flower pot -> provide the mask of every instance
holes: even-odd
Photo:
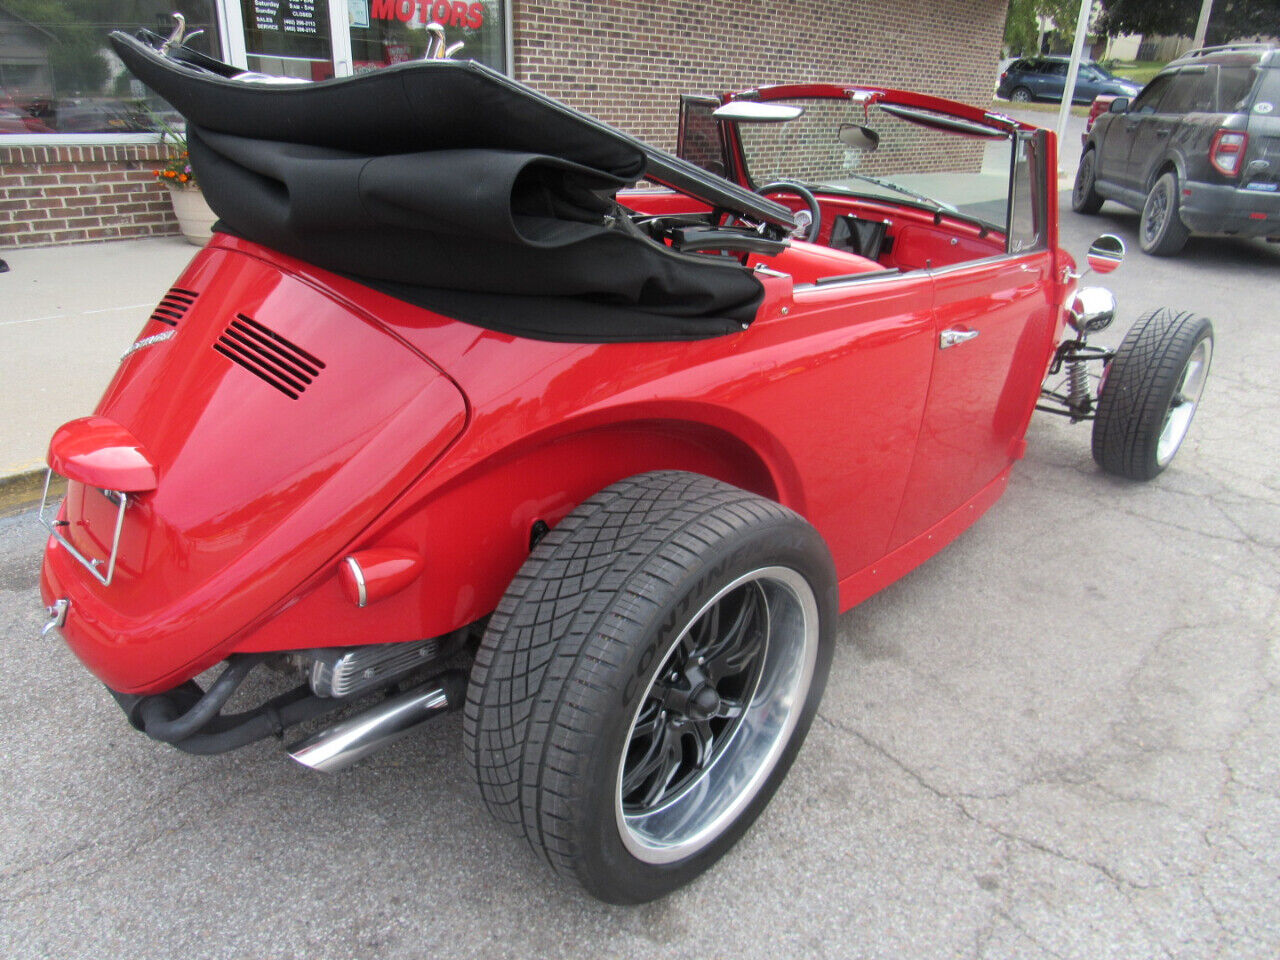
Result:
[[[205,200],[199,187],[167,185],[175,214],[183,235],[188,242],[202,247],[211,238],[212,226],[217,217]]]

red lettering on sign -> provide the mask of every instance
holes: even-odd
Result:
[[[484,6],[477,1],[468,5],[464,2],[445,0],[371,0],[370,17],[381,20],[400,20],[407,23],[415,17],[421,22],[434,21],[446,26],[480,29],[484,24]]]

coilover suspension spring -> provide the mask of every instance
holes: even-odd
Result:
[[[1092,403],[1088,372],[1085,362],[1081,360],[1073,360],[1068,362],[1068,406],[1073,413],[1087,413],[1091,409]]]

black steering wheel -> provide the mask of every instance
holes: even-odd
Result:
[[[821,208],[813,193],[801,183],[788,180],[772,181],[755,189],[757,193],[764,196],[777,193],[791,193],[801,198],[808,208],[808,225],[804,223],[804,210],[797,215],[798,224],[792,236],[810,242],[817,242],[821,227]]]

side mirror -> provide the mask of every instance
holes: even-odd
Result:
[[[1122,263],[1125,253],[1125,246],[1123,240],[1117,236],[1110,234],[1105,234],[1098,237],[1089,248],[1086,259],[1089,267],[1095,272],[1101,274],[1106,274],[1114,271]]]
[[[1109,104],[1108,109],[1108,113],[1122,114],[1128,111],[1130,103],[1130,99],[1126,97],[1118,97]]]
[[[783,122],[795,119],[804,112],[804,108],[792,105],[744,100],[728,102],[714,110],[712,116],[719,120],[742,122]]]
[[[839,126],[838,136],[839,142],[848,147],[868,152],[874,151],[878,147],[879,139],[878,133],[869,127],[852,124],[844,123]]]
[[[1067,311],[1068,322],[1081,335],[1102,330],[1109,326],[1114,319],[1116,308],[1116,299],[1110,291],[1101,287],[1085,287],[1077,291]]]

